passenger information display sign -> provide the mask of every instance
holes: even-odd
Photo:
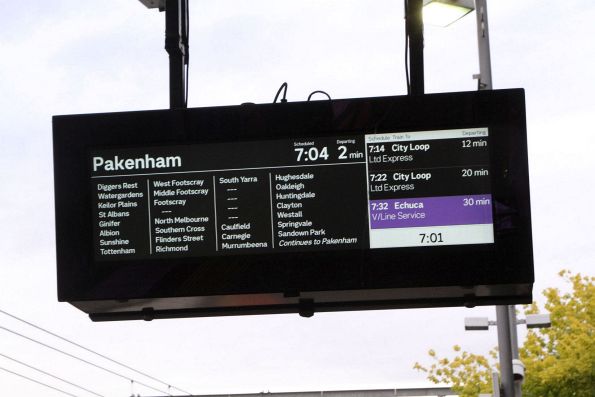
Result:
[[[436,245],[489,244],[494,242],[489,155],[489,132],[487,128],[408,132],[181,146],[95,151],[90,156],[93,198],[95,255],[97,260],[159,258],[340,249],[388,248]]]
[[[526,303],[531,301],[533,265],[524,94],[519,89],[411,96],[349,99],[326,101],[80,115],[53,117],[57,263],[59,300],[69,302],[99,320],[300,312],[303,316],[322,311]]]

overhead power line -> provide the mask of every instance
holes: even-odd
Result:
[[[47,384],[28,377],[24,375],[12,371],[2,367],[0,367],[0,370],[7,372],[27,380],[54,390],[69,396],[74,397],[80,397],[55,387]]]
[[[121,374],[117,372],[96,364],[67,352],[49,345],[20,333],[5,327],[0,326],[0,330],[3,330],[35,343],[60,353],[74,359],[82,362],[89,365],[102,370],[113,375],[133,382],[160,393],[163,393],[167,395],[172,396],[169,392],[164,391],[151,386],[147,384]]]
[[[61,340],[77,347],[122,367],[134,372],[168,387],[169,388],[175,389],[187,395],[192,395],[192,393],[179,388],[172,385],[148,374],[140,371],[125,364],[109,357],[103,354],[99,353],[80,344],[61,336],[42,327],[25,320],[5,311],[0,308],[0,313],[1,313],[16,320],[32,327],[43,332]]]
[[[84,391],[95,395],[99,397],[106,397],[102,395],[86,388],[57,376],[35,367],[21,361],[13,358],[4,354],[0,353],[0,357],[1,356],[14,362],[43,374],[53,378],[70,385],[80,389]]]

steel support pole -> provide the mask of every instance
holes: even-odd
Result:
[[[493,88],[492,83],[491,61],[489,39],[489,30],[486,0],[475,0],[477,24],[478,50],[479,56],[479,65],[480,69],[478,81],[479,90],[488,90]]]
[[[423,17],[422,12],[423,4],[423,0],[405,0],[406,8],[406,31],[408,43],[409,55],[409,70],[410,74],[409,95],[424,95],[424,83],[423,36]]]
[[[519,360],[518,340],[517,333],[517,324],[516,309],[514,305],[508,305],[511,340],[511,351],[513,360]],[[522,397],[522,379],[514,378],[514,374],[513,372],[514,386],[514,397]]]
[[[510,319],[509,306],[505,305],[496,306],[497,326],[501,383],[504,397],[515,397],[515,393],[512,363],[511,323]],[[489,29],[487,11],[487,0],[475,0],[477,24],[478,52],[479,56],[479,66],[480,68],[478,90],[489,90],[493,88],[492,82],[491,61],[489,39]]]
[[[165,48],[169,55],[169,89],[170,93],[169,98],[171,109],[186,107],[186,52],[187,48],[186,44],[182,38],[187,30],[186,7],[186,0],[166,0],[165,11],[165,34]]]
[[[511,322],[509,306],[504,305],[496,306],[500,371],[501,383],[504,397],[515,397],[515,389],[512,366],[512,358],[513,360],[511,337],[511,327],[516,326],[516,320],[514,326]],[[491,61],[489,39],[489,29],[487,11],[487,0],[475,0],[477,24],[478,52],[479,56],[479,65],[480,69],[478,83],[478,90],[489,90],[493,88],[492,81]],[[516,338],[516,328],[514,333]]]
[[[499,374],[497,371],[493,370],[492,375],[492,397],[500,397],[500,387]]]
[[[508,306],[504,305],[496,306],[497,327],[498,337],[499,358],[501,379],[501,383],[504,397],[514,397],[514,384],[512,366],[511,336]]]

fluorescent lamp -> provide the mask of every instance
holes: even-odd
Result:
[[[526,315],[526,324],[527,328],[546,328],[551,327],[551,321],[549,313],[545,314],[530,314]]]
[[[469,317],[464,319],[465,326],[465,330],[488,330],[489,328],[489,321],[487,317]]]
[[[448,26],[475,9],[474,0],[425,0],[423,8],[423,18],[424,24],[426,24],[444,27]]]
[[[148,8],[151,9],[155,8],[164,9],[165,7],[165,0],[140,0],[140,2]]]

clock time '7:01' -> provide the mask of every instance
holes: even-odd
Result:
[[[419,233],[420,239],[420,243],[428,244],[439,243],[444,243],[442,233]]]

